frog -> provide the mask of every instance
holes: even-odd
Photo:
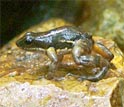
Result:
[[[91,67],[93,72],[95,69],[95,71],[99,70],[100,71],[96,74],[91,76],[85,76],[83,75],[79,76],[80,81],[81,80],[98,81],[102,79],[106,74],[110,67],[110,63],[114,56],[110,50],[103,44],[99,42],[94,41],[91,33],[87,32],[83,32],[78,28],[74,26],[60,26],[62,27],[55,28],[48,31],[40,32],[26,32],[23,37],[22,37],[16,41],[16,45],[21,48],[28,51],[38,51],[42,52],[47,55],[51,62],[51,63],[49,66],[49,72],[53,72],[52,73],[56,72],[59,65],[60,62],[61,64],[64,55],[69,54],[71,53],[75,64],[80,65],[86,67],[84,68]],[[96,50],[96,54],[92,54],[92,50]]]

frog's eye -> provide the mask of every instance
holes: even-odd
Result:
[[[30,45],[33,41],[33,37],[28,35],[27,37],[26,35],[26,41],[25,41],[27,45]]]

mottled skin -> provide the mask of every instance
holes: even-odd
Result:
[[[56,70],[59,63],[60,62],[62,61],[64,55],[71,52],[74,60],[76,64],[79,64],[84,66],[85,67],[93,67],[91,68],[98,70],[99,68],[99,73],[93,76],[80,76],[80,78],[81,80],[86,79],[92,81],[97,81],[103,78],[107,72],[109,68],[110,62],[113,58],[113,54],[103,45],[101,43],[97,43],[93,41],[92,36],[91,34],[81,32],[80,30],[75,27],[69,26],[63,26],[65,27],[61,27],[45,32],[36,33],[30,32],[26,33],[25,35],[16,42],[17,46],[22,48],[23,49],[33,51],[41,51],[45,52],[48,57],[50,58],[51,62],[50,67],[50,71],[54,71]],[[93,49],[99,54],[92,55],[91,52]]]

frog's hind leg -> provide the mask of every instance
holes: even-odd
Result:
[[[106,74],[108,70],[108,67],[102,67],[102,69],[96,74],[91,76],[89,75],[84,75],[80,76],[73,74],[69,73],[68,75],[67,73],[67,76],[71,76],[76,78],[80,81],[87,80],[94,82],[96,82],[102,79]],[[97,69],[97,68],[96,67],[96,69]]]
[[[85,80],[83,79],[89,80],[94,82],[100,80],[105,76],[107,72],[110,67],[110,62],[106,59],[101,56],[97,55],[94,56],[90,55],[91,56],[87,55],[85,56],[81,56],[80,59],[82,63],[84,66],[85,67],[92,67],[92,70],[90,71],[97,71],[97,74],[96,74],[92,76],[80,76],[79,80]]]
[[[88,41],[86,39],[85,41],[80,39],[77,41],[76,41],[72,50],[72,55],[74,60],[76,64],[81,64],[80,57],[81,55],[85,55],[90,53],[91,51],[91,49],[92,45],[91,47],[89,43],[88,45]]]
[[[102,44],[98,42],[96,42],[95,44],[94,42],[93,49],[96,53],[97,53],[101,55],[109,61],[111,61],[112,60],[114,56],[110,50]]]
[[[102,68],[96,75],[90,76],[79,76],[78,80],[82,80],[80,81],[84,80],[88,80],[94,82],[96,82],[102,79],[106,74],[108,70],[108,67],[102,67]]]

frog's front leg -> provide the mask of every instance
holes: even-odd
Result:
[[[52,63],[51,65],[50,63],[50,69],[48,70],[53,71],[54,71],[58,68],[59,64],[62,60],[64,55],[67,54],[69,54],[71,51],[71,49],[67,49],[67,48],[59,50],[56,51],[55,48],[51,47],[47,49],[47,55],[50,59]]]
[[[47,75],[46,76],[47,79],[53,79],[55,72],[57,68],[58,63],[57,65],[58,61],[58,59],[56,51],[53,47],[49,47],[46,52],[46,53],[48,57],[51,61],[51,64],[49,66],[49,70]]]
[[[57,62],[58,64],[58,59],[56,51],[53,47],[51,47],[47,49],[47,55],[51,61],[51,63],[49,67],[50,72],[51,71],[54,71],[56,68]]]
[[[52,79],[54,76],[55,72],[59,66],[59,65],[62,60],[64,55],[69,53],[72,51],[69,49],[64,48],[66,49],[57,50],[56,52],[55,48],[51,47],[49,48],[48,48],[46,53],[49,58],[50,58],[51,62],[51,64],[49,66],[49,71],[47,75],[48,80],[49,79]]]

